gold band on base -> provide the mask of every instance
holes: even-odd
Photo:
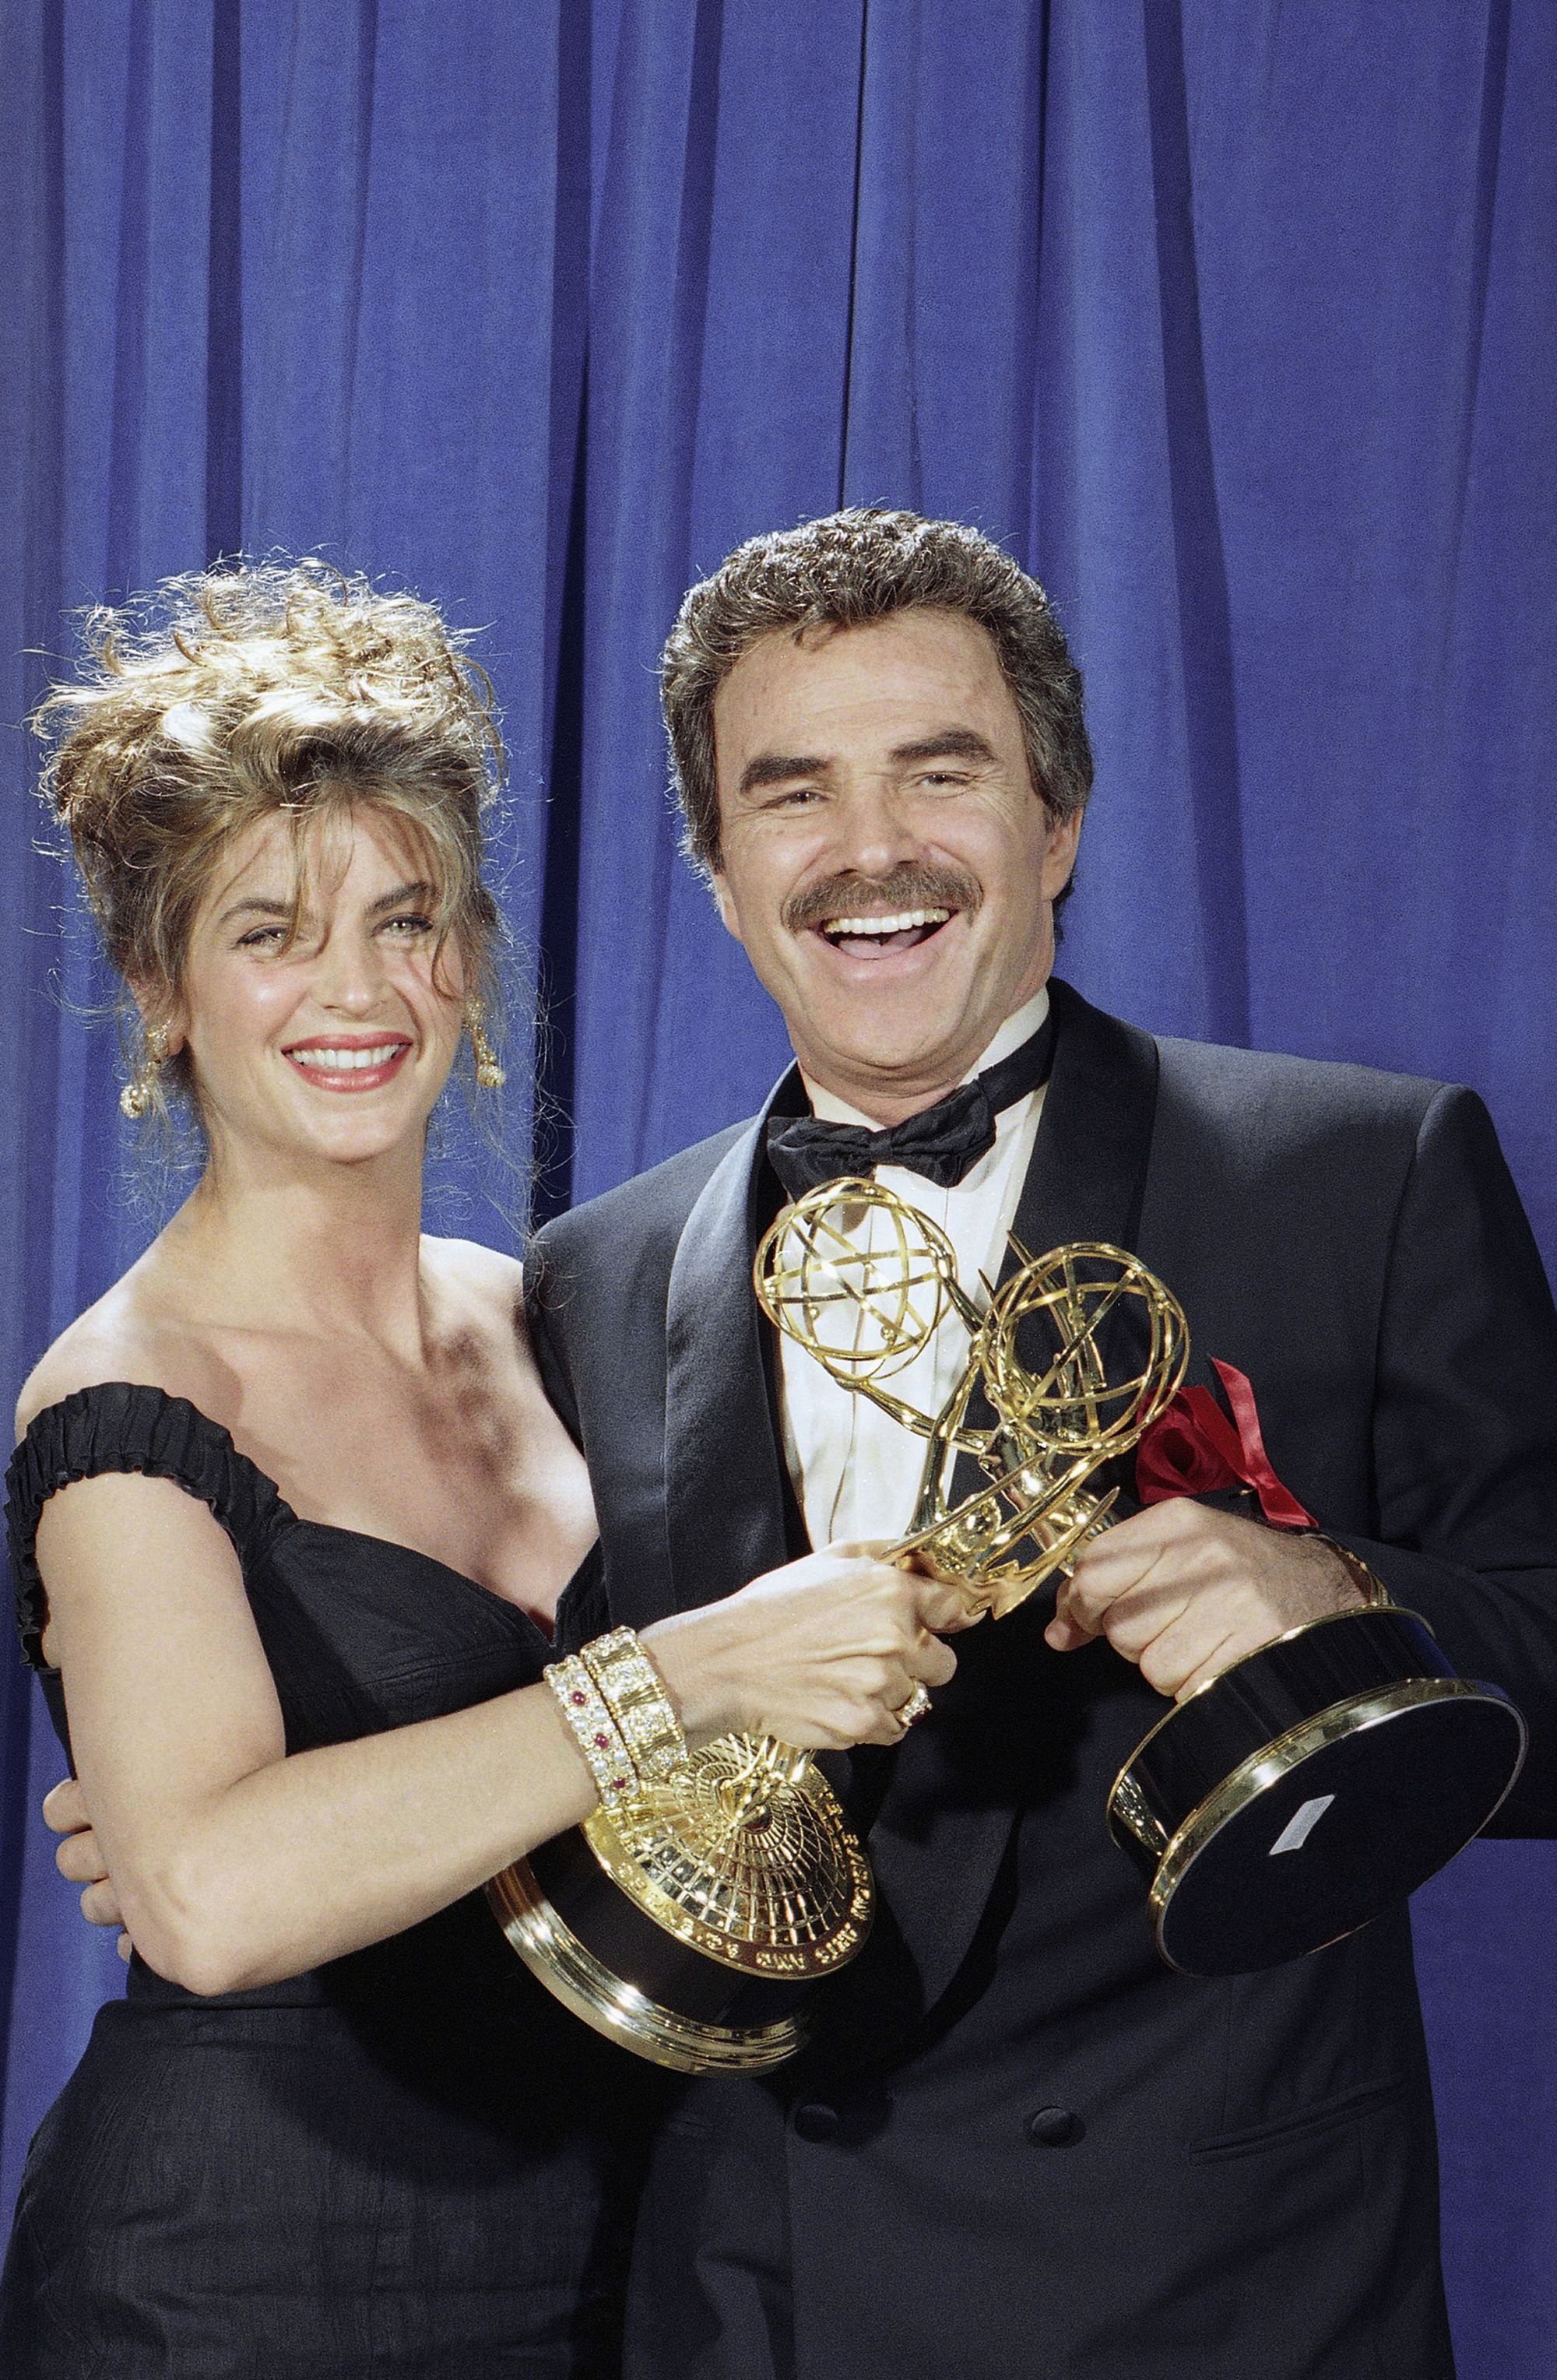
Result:
[[[1184,1820],[1164,1850],[1148,1899],[1158,1949],[1167,1964],[1177,1967],[1162,1942],[1162,1923],[1171,1900],[1192,1864],[1225,1824],[1294,1769],[1332,1744],[1425,1704],[1461,1698],[1486,1700],[1483,1690],[1474,1682],[1452,1677],[1408,1679],[1346,1698],[1285,1732],[1243,1762]],[[1127,1765],[1110,1797],[1110,1805],[1132,1781]]]
[[[512,1948],[556,1998],[598,2033],[656,2064],[693,2074],[760,2072],[782,2063],[802,2047],[808,2029],[799,2013],[746,2030],[698,2022],[657,2003],[609,1970],[578,1940],[539,1888],[527,1862],[520,1861],[488,1883],[485,1894]]]
[[[1353,1622],[1360,1616],[1349,1609],[1297,1623],[1239,1658],[1170,1705],[1135,1747],[1115,1779],[1105,1805],[1112,1811],[1140,1758],[1153,1739],[1201,1698],[1214,1694],[1242,1660],[1253,1660],[1319,1631]],[[1436,1633],[1421,1615],[1412,1612],[1408,1617],[1436,1641]],[[1369,1608],[1394,1610],[1402,1609],[1390,1600]],[[1137,1831],[1131,1817],[1124,1820]]]

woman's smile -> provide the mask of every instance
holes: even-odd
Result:
[[[394,1078],[415,1049],[411,1039],[401,1033],[382,1032],[372,1035],[334,1035],[314,1037],[286,1045],[283,1054],[297,1073],[313,1086],[330,1092],[359,1093],[378,1087]]]

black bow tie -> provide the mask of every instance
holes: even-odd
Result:
[[[767,1153],[781,1183],[792,1201],[831,1180],[868,1175],[879,1165],[893,1165],[911,1170],[943,1187],[958,1184],[996,1141],[996,1116],[1045,1081],[1049,1071],[1053,1036],[1052,1013],[1038,1032],[1010,1055],[927,1109],[891,1128],[878,1130],[805,1116],[770,1115],[767,1126]]]

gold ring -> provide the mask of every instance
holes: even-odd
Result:
[[[931,1696],[922,1682],[916,1682],[912,1692],[905,1703],[896,1708],[894,1715],[905,1732],[928,1715],[931,1708]]]

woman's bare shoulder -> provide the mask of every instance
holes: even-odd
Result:
[[[522,1324],[523,1266],[517,1257],[474,1241],[424,1236],[422,1243],[423,1264],[444,1295],[480,1309],[494,1322]]]
[[[82,1390],[116,1381],[149,1386],[185,1399],[219,1419],[225,1402],[221,1366],[207,1345],[148,1296],[134,1269],[72,1322],[48,1348],[24,1384],[16,1409],[16,1431],[19,1439],[37,1415]]]
[[[434,1285],[446,1344],[493,1383],[507,1378],[527,1407],[546,1400],[525,1314],[523,1266],[517,1257],[471,1241],[423,1241],[425,1274]]]

